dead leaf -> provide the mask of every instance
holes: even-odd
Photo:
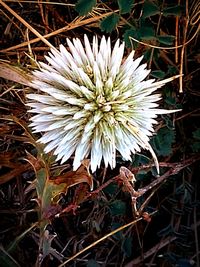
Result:
[[[134,175],[130,170],[123,166],[120,168],[120,176],[122,177],[126,177],[126,178],[129,182],[134,183],[136,180]]]
[[[68,186],[67,187],[73,186],[80,183],[84,182],[88,183],[91,189],[93,188],[93,181],[89,172],[88,167],[89,166],[87,162],[85,161],[84,161],[77,171],[69,171],[66,173],[58,176],[51,180],[49,181],[57,185],[64,183]]]
[[[4,62],[2,61],[0,61],[0,77],[6,79],[28,86],[30,85],[30,82],[32,78],[31,75],[26,72],[18,67],[12,65]]]

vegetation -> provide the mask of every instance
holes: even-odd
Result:
[[[96,267],[101,266],[176,266],[180,267],[191,266],[200,266],[199,251],[199,227],[200,221],[199,204],[200,142],[199,103],[199,49],[198,44],[200,1],[190,0],[183,1],[157,0],[109,0],[47,1],[0,0],[0,59],[0,104],[0,143],[0,210],[1,214],[0,227],[1,238],[0,255],[0,265],[4,267],[35,266],[45,267],[78,266]],[[127,55],[135,48],[135,57],[143,56],[151,71],[150,78],[162,79],[176,75],[180,75],[178,79],[158,90],[163,95],[163,101],[159,104],[166,109],[182,109],[181,113],[161,115],[155,129],[157,133],[151,140],[151,144],[158,158],[160,167],[160,176],[158,176],[150,152],[143,151],[132,156],[132,161],[125,161],[117,154],[117,167],[112,170],[103,166],[92,175],[89,168],[89,160],[85,160],[77,171],[72,170],[73,155],[64,165],[57,163],[51,153],[45,154],[42,146],[37,141],[41,135],[31,133],[26,95],[31,90],[28,85],[31,78],[31,71],[38,68],[37,61],[45,61],[44,57],[52,46],[58,47],[61,43],[66,46],[66,38],[71,39],[75,37],[82,39],[85,32],[91,39],[94,34],[100,38],[104,35],[110,36],[113,45],[118,38],[125,41]]]

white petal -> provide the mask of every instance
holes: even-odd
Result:
[[[90,142],[86,142],[82,143],[83,142],[79,143],[76,149],[75,154],[73,165],[73,169],[76,170],[78,169],[81,164],[81,162],[89,153],[90,147],[90,145],[91,147]]]

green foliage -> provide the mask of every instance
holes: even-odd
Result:
[[[196,129],[198,130],[193,131],[192,136],[193,134],[193,138],[200,141],[200,128]]]
[[[123,251],[125,256],[127,257],[131,257],[133,253],[133,238],[131,237],[127,237],[126,239],[125,237],[122,243],[122,251]]]
[[[177,16],[181,14],[181,7],[177,5],[176,6],[168,7],[164,8],[163,11],[163,15],[166,16],[172,15]]]
[[[155,38],[155,31],[153,27],[144,25],[145,26],[142,26],[139,28],[137,33],[139,38],[143,40],[153,40],[151,39]]]
[[[166,76],[165,72],[160,70],[156,70],[151,72],[151,76],[155,78],[162,79]]]
[[[200,150],[200,128],[196,129],[198,130],[193,131],[192,135],[194,140],[191,141],[192,144],[191,145],[192,151],[195,152],[199,152]]]
[[[168,45],[172,45],[174,43],[175,37],[171,35],[167,35],[165,36],[157,36],[157,40],[162,44]]]
[[[132,47],[132,44],[136,44],[135,43],[131,41],[131,37],[136,38],[137,40],[138,36],[137,31],[135,27],[131,27],[131,28],[125,30],[123,37],[124,40],[126,45],[128,48]]]
[[[110,207],[110,211],[112,215],[112,216],[125,215],[126,211],[126,203],[120,200],[116,200],[112,202],[111,202],[109,206]]]
[[[160,13],[159,7],[154,3],[149,1],[144,1],[143,12],[143,13],[142,17],[145,18],[150,17],[156,15]]]
[[[118,185],[113,183],[110,184],[103,190],[104,192],[105,193],[112,197],[113,196],[115,195],[118,189]]]
[[[130,13],[130,12],[132,8],[132,6],[134,2],[133,0],[117,0],[119,7],[121,15],[122,14]]]
[[[164,99],[165,103],[166,103],[171,106],[175,106],[174,108],[178,108],[180,107],[176,107],[176,101],[177,103],[176,98],[176,96],[170,87],[166,86],[163,92],[164,96]],[[165,116],[165,120],[168,127],[173,127],[171,123],[171,119],[170,121],[169,117]]]
[[[96,0],[78,0],[78,1],[75,6],[75,10],[79,13],[80,16],[88,15],[87,14],[92,11],[93,8],[96,4]]]
[[[62,252],[67,260],[74,254],[110,232],[136,219],[131,208],[131,195],[119,177],[119,167],[124,165],[133,172],[136,177],[134,189],[139,192],[144,187],[146,188],[157,179],[157,173],[152,165],[153,161],[149,151],[141,150],[140,154],[133,155],[131,162],[125,162],[118,156],[116,170],[108,168],[105,175],[103,168],[93,175],[95,182],[94,192],[88,192],[88,183],[84,181],[86,195],[81,183],[76,183],[76,179],[70,176],[65,182],[54,183],[54,178],[66,172],[64,168],[68,168],[71,162],[67,162],[66,166],[52,165],[48,161],[50,178],[44,168],[38,169],[34,176],[33,171],[24,171],[22,175],[17,175],[17,181],[5,184],[1,189],[0,199],[2,212],[8,214],[8,219],[2,219],[2,247],[0,247],[0,266],[5,267],[27,266],[25,253],[35,263],[39,252],[41,261],[46,257],[47,261],[41,263],[54,266],[54,258],[59,264],[63,261]],[[147,222],[142,220],[137,223],[137,227],[127,228],[132,230],[121,231],[102,241],[95,247],[90,247],[90,252],[79,255],[79,259],[74,259],[78,263],[90,267],[99,267],[105,258],[108,260],[103,264],[107,266],[117,264],[123,266],[140,256],[141,251],[147,252],[166,238],[171,236],[176,237],[176,241],[161,250],[162,256],[151,264],[162,266],[166,265],[183,267],[191,265],[188,259],[195,253],[189,242],[194,242],[193,238],[194,228],[189,226],[193,225],[193,212],[199,222],[199,213],[195,211],[194,207],[198,207],[198,178],[199,168],[196,163],[192,168],[185,164],[184,171],[168,177],[162,185],[150,189],[143,195],[136,199],[138,209],[144,207],[143,211],[151,212],[157,210],[157,215],[148,223],[151,227],[146,227]],[[178,36],[183,39],[185,15],[185,8],[172,1],[147,0],[143,1],[125,0],[98,1],[94,0],[76,0],[75,8],[71,6],[66,11],[70,10],[69,15],[60,13],[62,21],[67,17],[66,23],[76,19],[77,13],[81,16],[88,15],[87,19],[91,18],[89,14],[93,9],[103,15],[113,10],[112,15],[107,15],[102,19],[90,24],[78,27],[73,30],[72,36],[76,36],[82,39],[82,31],[89,35],[90,42],[93,34],[101,35],[100,31],[107,33],[111,36],[112,46],[116,38],[124,39],[127,48],[135,49],[135,58],[144,55],[144,60],[152,70],[150,74],[151,78],[160,79],[178,74],[180,69],[180,54],[176,63],[175,58],[175,49],[166,49],[152,48],[152,45],[163,47],[168,46],[174,46],[175,35],[175,21],[178,15],[179,23]],[[178,79],[157,90],[162,93],[164,102],[161,108],[178,109],[180,105],[184,105],[182,116],[177,112],[174,118],[181,116],[178,120],[173,120],[171,115],[159,116],[158,133],[151,138],[151,143],[160,163],[160,177],[166,173],[178,169],[184,158],[183,165],[191,157],[197,157],[200,150],[200,130],[199,125],[195,125],[197,113],[191,111],[198,109],[198,100],[199,92],[194,81],[197,68],[196,52],[195,38],[191,41],[192,53],[184,53],[184,66],[187,66],[187,75],[183,76],[184,94],[178,94],[179,84]],[[6,129],[1,135],[6,151],[13,147],[14,141],[8,137],[12,135],[18,140],[16,133],[21,133],[19,140],[25,135],[12,125],[8,124],[13,132],[8,134]],[[23,91],[18,91],[14,89],[3,91],[2,97],[6,96],[6,113],[10,102],[16,104],[14,97],[20,95],[20,106],[23,98]],[[198,25],[191,25],[193,14],[189,9],[187,40],[194,35]],[[35,156],[39,150],[30,148],[27,142],[25,149],[19,159],[23,158],[27,151]],[[26,239],[34,239],[34,247],[26,250]],[[60,35],[54,39],[59,43],[65,42],[64,36]],[[25,115],[21,110],[21,106],[17,111],[22,119]],[[35,239],[39,238],[39,249],[35,247]],[[48,22],[50,27],[60,20],[55,20],[51,25],[50,16]],[[54,243],[53,238],[52,229],[57,235]],[[138,264],[147,264],[148,258]],[[131,50],[125,48],[126,57]],[[176,135],[176,147],[172,150]],[[109,257],[105,257],[109,247]],[[171,155],[170,159],[161,157]],[[66,250],[64,251],[65,244],[69,244]],[[55,25],[58,29],[64,25]],[[130,37],[134,37],[137,41],[131,40]],[[9,100],[9,92],[13,93]],[[37,204],[31,200],[37,199]],[[6,60],[10,59],[7,53]],[[5,128],[2,122],[1,129]],[[95,254],[97,248],[99,252]],[[13,88],[9,86],[4,88]]]
[[[85,266],[90,267],[100,267],[100,265],[93,259],[91,259],[87,261],[87,265]]]
[[[162,127],[158,132],[157,135],[152,138],[151,143],[155,151],[158,156],[167,156],[171,154],[172,152],[172,144],[174,143],[175,139],[175,134],[174,130],[170,129],[166,127]]]
[[[101,30],[106,32],[109,33],[113,31],[116,27],[119,21],[120,17],[118,14],[114,13],[110,15],[103,19],[100,24],[100,28]]]
[[[123,240],[123,235],[122,231],[120,231],[116,233],[112,236],[117,240],[121,240],[119,241]],[[121,227],[123,225],[117,222],[113,222],[112,225],[111,230],[113,231]]]

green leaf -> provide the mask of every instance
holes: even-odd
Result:
[[[124,34],[123,36],[126,46],[129,48],[134,46],[134,48],[136,44],[137,45],[136,43],[131,41],[130,37],[132,37],[136,39],[138,39],[138,36],[137,31],[135,27],[133,27],[128,29],[127,29]]]
[[[114,13],[110,15],[103,19],[100,24],[100,28],[101,30],[106,32],[108,33],[115,29],[119,21],[119,15]]]
[[[95,261],[97,260],[91,259],[87,262],[87,265],[85,266],[90,267],[100,267],[100,265]]]
[[[165,35],[167,36],[157,36],[157,40],[161,43],[167,45],[172,45],[175,39],[175,36],[169,35]]]
[[[133,0],[117,0],[118,2],[119,7],[120,11],[121,14],[130,13],[130,12],[132,8],[132,6],[134,2]]]
[[[198,128],[198,129],[192,132],[192,135],[195,140],[191,141],[192,144],[189,146],[191,147],[193,152],[199,152],[200,150],[200,128]]]
[[[164,72],[160,70],[156,70],[151,72],[151,76],[153,76],[155,78],[160,78],[158,79],[162,78],[161,79],[165,77],[166,76],[165,72]]]
[[[126,211],[126,205],[123,201],[119,200],[117,200],[113,201],[110,205],[110,210],[112,215],[114,216],[121,215],[125,215]]]
[[[167,103],[169,105],[175,105],[176,103],[176,98],[171,96],[167,96],[165,99],[165,103]]]
[[[159,7],[152,2],[146,1],[145,2],[143,8],[143,13],[142,17],[145,18],[156,15],[160,13]]]
[[[192,144],[190,146],[193,152],[200,152],[200,142],[196,141],[194,142],[192,142]]]
[[[142,27],[138,30],[138,35],[139,35],[141,39],[146,40],[151,40],[155,38],[155,31],[153,27],[144,26]]]
[[[122,245],[122,250],[124,253],[126,257],[131,257],[133,252],[133,239],[132,237],[128,237],[124,239]]]
[[[192,137],[198,140],[200,140],[200,128],[196,129],[198,130],[193,131],[192,135],[194,136]]]
[[[176,16],[181,14],[181,7],[178,5],[170,7],[168,7],[163,9],[163,14],[164,16],[175,15]]]
[[[117,184],[111,183],[113,184],[109,184],[105,189],[104,187],[103,192],[107,194],[112,197],[114,195],[115,195],[118,189],[119,188]]]
[[[171,154],[172,152],[172,145],[175,140],[175,135],[174,130],[170,129],[166,127],[162,128],[158,131],[157,136],[154,137],[151,141],[153,147],[155,151],[158,156],[167,156]]]
[[[116,233],[113,235],[114,238],[118,240],[122,240],[123,236],[123,235],[122,231],[120,231]],[[112,225],[111,230],[113,231],[121,227],[123,225],[117,222],[113,222]]]
[[[87,15],[93,8],[96,4],[96,0],[78,0],[78,1],[75,6],[75,9],[79,14],[81,16]]]

